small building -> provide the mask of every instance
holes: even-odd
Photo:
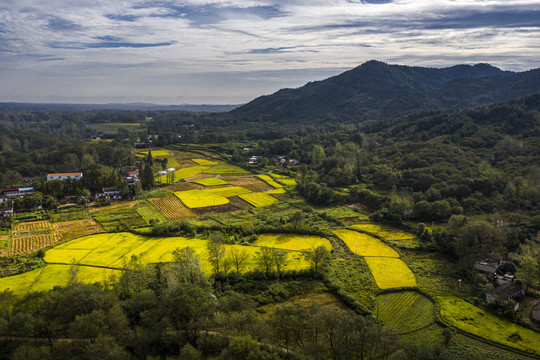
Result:
[[[300,161],[296,159],[289,159],[289,163],[294,166],[296,166],[300,164]]]
[[[33,193],[35,188],[31,187],[23,187],[25,188],[21,188],[7,189],[3,190],[4,196],[5,196],[9,199],[15,199],[13,198],[23,197],[24,195],[28,195]]]
[[[78,172],[74,173],[59,173],[47,174],[47,181],[57,180],[61,180],[64,181],[69,179],[80,180],[81,180],[83,175],[82,172]]]
[[[251,156],[248,162],[248,164],[257,164],[260,158],[262,158],[262,156]]]
[[[515,300],[517,301],[521,299],[525,296],[525,288],[521,285],[516,282],[509,282],[498,287],[486,294],[486,303],[495,302],[501,302],[511,300]],[[515,304],[518,306],[513,310],[517,310],[519,304]]]
[[[99,193],[95,195],[96,198],[115,199],[115,200],[120,199],[121,199],[120,192],[117,187],[103,187],[102,189],[102,193]]]
[[[128,185],[128,186],[132,186],[136,183],[134,182],[140,181],[139,178],[139,169],[135,169],[137,170],[130,171],[126,173],[126,175],[125,179]]]
[[[497,255],[492,255],[488,257],[478,261],[474,261],[474,269],[480,272],[485,274],[488,278],[492,279],[496,275],[497,271],[502,265],[502,257]]]

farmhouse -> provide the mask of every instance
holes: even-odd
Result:
[[[492,279],[495,275],[497,271],[502,264],[502,257],[498,255],[492,255],[482,260],[476,261],[474,263],[474,268],[478,271],[485,274],[488,278]]]
[[[28,194],[32,194],[34,192],[34,188],[32,187],[24,187],[26,188],[21,188],[7,189],[3,190],[4,195],[8,198],[11,199],[21,197]]]
[[[137,170],[130,171],[126,173],[126,175],[125,179],[128,185],[128,186],[132,186],[136,183],[134,182],[140,181],[139,176],[139,169],[135,169]]]
[[[117,187],[103,187],[102,189],[102,193],[98,193],[94,196],[97,198],[103,198],[101,197],[108,199],[120,199],[120,192]]]
[[[515,282],[510,282],[500,286],[486,294],[486,303],[493,302],[500,302],[510,300],[518,300],[522,298],[525,294],[525,288],[521,285]]]
[[[57,180],[61,180],[64,181],[69,179],[80,180],[81,180],[82,176],[82,172],[79,172],[75,173],[59,173],[47,174],[47,181]]]

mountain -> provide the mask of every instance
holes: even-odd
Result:
[[[75,111],[98,110],[113,110],[136,111],[157,111],[161,110],[178,111],[203,112],[227,112],[239,106],[240,105],[213,105],[209,104],[193,105],[189,104],[173,105],[161,105],[149,103],[120,103],[98,104],[73,104],[51,103],[28,103],[6,102],[0,102],[0,111]]]
[[[309,83],[297,89],[283,89],[271,95],[260,97],[230,112],[233,115],[255,120],[294,121],[321,120],[333,120],[358,121],[391,117],[421,110],[465,108],[505,101],[540,91],[540,69],[519,73],[501,70],[488,64],[466,65],[458,65],[442,69],[393,65],[377,61],[369,61],[351,70],[325,80]]]

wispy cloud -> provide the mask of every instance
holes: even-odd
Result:
[[[442,66],[460,63],[489,62],[504,69],[521,70],[539,67],[538,46],[540,41],[540,4],[537,0],[514,0],[511,4],[504,0],[334,0],[289,1],[267,0],[138,0],[123,2],[104,0],[56,0],[39,7],[32,0],[3,0],[0,4],[0,72],[4,86],[0,86],[0,98],[12,100],[45,97],[52,93],[56,96],[78,96],[82,98],[98,93],[106,100],[115,96],[128,98],[134,101],[147,101],[148,93],[182,103],[204,98],[246,101],[260,94],[286,87],[301,85],[301,81],[317,80],[371,59],[426,66]]]

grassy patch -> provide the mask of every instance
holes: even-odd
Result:
[[[218,174],[249,174],[249,172],[237,166],[232,165],[223,163],[219,163],[219,165],[213,166],[204,170],[204,173],[217,175]]]
[[[242,187],[236,186],[229,186],[227,187],[213,188],[201,190],[207,193],[221,196],[229,198],[230,197],[238,196],[239,195],[251,193],[251,191]]]
[[[331,243],[326,239],[322,237],[310,235],[282,234],[261,234],[255,244],[257,246],[263,246],[272,247],[289,250],[302,251],[300,250],[315,248],[319,246],[324,246],[329,250],[333,249]]]
[[[161,213],[147,200],[141,200],[136,203],[135,209],[137,212],[144,220],[148,224],[156,222],[166,222],[169,220]],[[170,198],[163,198],[166,199],[172,199]]]
[[[188,190],[186,191],[179,191],[174,193],[187,207],[191,208],[208,207],[213,206],[224,205],[229,203],[228,199],[222,196],[209,193],[199,190]]]
[[[395,288],[416,287],[416,280],[414,275],[407,265],[401,260],[397,258],[381,257],[366,257],[365,260],[369,267],[374,277],[378,287],[382,290]]]
[[[220,164],[216,161],[205,159],[197,158],[193,158],[195,159],[190,159],[194,162],[200,165],[205,166],[212,166]]]
[[[499,318],[457,297],[449,296],[441,296],[436,298],[439,304],[443,320],[455,327],[463,331],[500,344],[536,355],[540,355],[540,334],[531,330],[527,329],[505,320]]]
[[[393,257],[398,258],[399,254],[392,248],[385,244],[380,240],[369,235],[346,229],[342,229],[332,232],[337,236],[345,242],[345,243],[354,254],[365,257],[367,256],[372,257]]]
[[[403,292],[399,292],[384,294],[377,296],[375,308],[373,314],[386,325],[396,328],[400,334],[412,332],[428,326],[434,322],[434,312],[435,306],[428,298],[416,292],[408,291]]]
[[[117,230],[134,228],[143,226],[147,225],[143,218],[139,215],[135,209],[131,208],[127,208],[125,209],[116,210],[108,211],[102,211],[92,214],[93,218],[103,227],[105,231],[113,231]]]
[[[84,207],[74,206],[70,206],[72,207],[59,208],[56,213],[52,213],[50,216],[50,221],[54,223],[55,222],[69,221],[76,220],[80,220],[85,219],[89,217],[88,212]]]
[[[256,207],[262,207],[271,205],[278,202],[279,200],[265,193],[251,193],[247,194],[239,195],[239,197],[252,205]]]
[[[368,232],[372,234],[380,236],[388,240],[397,240],[412,239],[417,237],[413,234],[405,232],[399,229],[388,226],[376,224],[356,224],[351,226],[352,228]]]
[[[192,181],[192,182],[205,186],[211,186],[226,185],[230,184],[228,182],[218,178],[204,178],[206,179],[201,179]]]
[[[284,186],[276,182],[273,178],[268,175],[257,175],[257,179],[258,178],[264,181],[271,186],[275,188],[279,188]]]
[[[167,165],[166,163],[167,168],[175,168],[179,166],[181,166],[180,165],[176,159],[172,158],[167,158]]]

